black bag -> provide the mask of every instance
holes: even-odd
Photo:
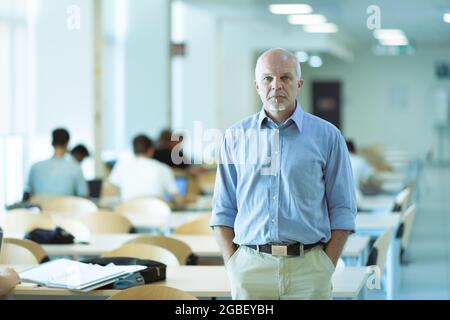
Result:
[[[111,263],[118,265],[142,265],[148,267],[145,269],[140,271],[126,277],[116,280],[110,287],[117,289],[124,289],[130,287],[136,286],[164,280],[166,279],[166,265],[157,261],[141,259],[126,257],[106,257],[104,258],[95,257],[89,258],[83,260],[84,263],[88,263],[100,265],[105,266]]]
[[[54,230],[42,229],[37,228],[33,230],[26,234],[24,238],[36,242],[40,244],[73,244],[75,237],[60,227],[56,227]]]

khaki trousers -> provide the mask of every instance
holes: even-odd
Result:
[[[228,276],[230,280],[232,299],[268,299],[272,300],[279,299],[312,299],[329,300],[332,296],[332,292],[331,277],[335,269],[334,265],[321,246],[317,246],[305,252],[304,256],[289,256],[285,257],[262,253],[245,246],[240,246],[227,262],[226,267]]]

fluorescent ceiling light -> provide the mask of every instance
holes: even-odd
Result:
[[[380,40],[383,39],[406,39],[406,37],[403,31],[399,29],[376,29],[373,34],[375,38]]]
[[[380,39],[380,44],[384,45],[385,46],[404,46],[409,44],[408,39],[406,38],[402,39]]]
[[[310,25],[306,25],[303,27],[303,31],[309,33],[335,33],[338,31],[338,27],[333,23],[328,23],[324,24]]]
[[[274,14],[308,14],[312,12],[312,7],[306,4],[273,4],[269,6],[269,8],[270,12]]]
[[[301,25],[318,24],[322,24],[326,23],[326,19],[325,16],[317,14],[310,14],[306,15],[289,15],[288,18],[288,22],[291,24]]]
[[[443,18],[444,22],[449,23],[450,23],[450,12],[448,13],[444,13]]]
[[[308,61],[309,56],[308,55],[305,51],[299,51],[295,53],[296,58],[297,58],[300,63],[304,63],[304,62]]]
[[[323,63],[322,64],[322,59],[318,56],[311,56],[309,60],[309,64],[311,67],[316,68],[321,67]]]

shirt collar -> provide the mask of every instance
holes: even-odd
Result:
[[[291,120],[295,123],[297,127],[300,132],[302,131],[304,112],[302,109],[300,104],[296,101],[296,104],[295,109],[293,113],[285,122],[286,123],[290,120]],[[269,119],[266,112],[263,106],[258,117],[258,124],[260,129],[265,119]]]

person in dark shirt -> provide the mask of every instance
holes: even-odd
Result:
[[[158,140],[157,147],[154,153],[153,158],[168,165],[172,168],[177,169],[185,169],[189,168],[189,163],[187,158],[183,154],[182,146],[183,136],[180,134],[173,134],[170,129],[166,129],[161,132]],[[172,157],[172,152],[174,151],[174,157]],[[173,149],[177,147],[177,151]]]

